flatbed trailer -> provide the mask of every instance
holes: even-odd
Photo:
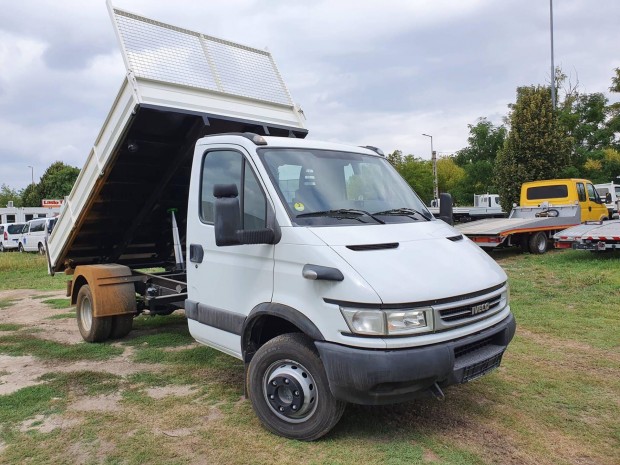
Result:
[[[481,247],[490,249],[517,246],[532,253],[541,254],[546,252],[549,241],[554,234],[566,228],[580,223],[580,206],[567,205],[564,206],[515,207],[508,218],[500,219],[488,219],[457,225],[457,229]]]
[[[620,249],[620,220],[613,220],[602,222],[588,222],[560,231],[553,236],[555,242],[554,247],[561,249],[571,248],[577,250],[606,251]]]
[[[492,218],[504,218],[508,215],[499,207],[485,207],[466,206],[462,207],[453,207],[453,220],[458,223],[473,221]],[[437,207],[429,207],[429,210],[433,215],[437,217],[440,209]]]

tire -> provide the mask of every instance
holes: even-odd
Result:
[[[5,250],[4,246],[2,242],[0,242],[0,253],[4,252]]]
[[[88,342],[105,342],[110,336],[112,324],[112,317],[93,317],[93,302],[92,294],[88,285],[83,285],[78,292],[76,309],[78,328],[84,340]]]
[[[112,317],[111,330],[109,338],[112,339],[120,339],[128,335],[132,329],[134,314],[126,314],[124,315],[119,315]]]
[[[39,243],[38,246],[38,253],[41,255],[45,255],[45,248],[42,243]]]
[[[529,248],[530,253],[535,254],[544,254],[547,250],[548,244],[546,234],[543,232],[538,232],[531,235],[528,242]]]
[[[18,245],[18,250],[20,253],[24,252],[24,249],[22,244],[20,242]]]
[[[247,378],[247,388],[254,411],[265,428],[273,433],[287,438],[308,441],[316,440],[329,432],[339,421],[345,409],[345,403],[334,398],[330,390],[325,370],[311,339],[300,333],[290,333],[275,337],[260,347],[250,362]]]

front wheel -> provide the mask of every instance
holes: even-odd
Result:
[[[39,243],[38,246],[38,253],[41,255],[45,255],[46,252],[45,251],[44,245],[41,243]]]
[[[105,342],[110,336],[112,319],[109,317],[93,317],[94,307],[94,303],[91,291],[88,285],[83,285],[78,292],[76,309],[78,328],[84,340],[88,342]]]
[[[24,252],[24,249],[22,244],[20,242],[18,245],[18,250],[20,253]]]
[[[543,232],[537,232],[532,235],[529,239],[529,247],[530,253],[535,254],[544,254],[547,250],[547,246],[548,246],[546,234]]]
[[[324,368],[312,341],[302,333],[291,333],[278,336],[261,346],[250,362],[247,379],[247,388],[253,408],[260,421],[269,431],[287,438],[310,441],[320,438],[329,432],[340,419],[344,411],[345,403],[335,399],[331,393]]]

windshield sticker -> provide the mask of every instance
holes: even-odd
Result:
[[[299,211],[300,212],[305,210],[305,208],[304,204],[300,202],[296,202],[294,205],[295,210]]]

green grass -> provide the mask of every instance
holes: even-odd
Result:
[[[123,340],[110,344],[61,344],[45,340],[46,330],[30,335],[22,326],[5,324],[6,330],[20,333],[0,335],[0,355],[31,355],[52,366],[52,373],[42,376],[40,384],[0,397],[0,439],[6,444],[0,463],[72,463],[82,456],[94,463],[161,464],[221,463],[232,464],[409,464],[472,465],[534,463],[544,465],[587,463],[605,465],[620,464],[620,337],[620,256],[564,251],[538,256],[505,252],[492,254],[511,277],[511,306],[518,322],[517,333],[498,370],[480,380],[446,389],[443,403],[430,399],[388,406],[348,406],[340,423],[323,439],[311,444],[283,439],[264,431],[243,392],[243,363],[216,350],[194,344],[182,315],[135,318],[133,332]],[[55,362],[110,359],[124,350],[129,361],[139,362],[140,371],[121,375],[90,372],[66,373],[53,372]],[[20,423],[41,414],[62,416],[79,423],[48,433],[18,431]],[[74,400],[120,393],[117,409],[108,411],[76,412],[69,409]],[[147,395],[153,389],[171,393],[159,399]]]
[[[510,275],[511,293],[513,301],[513,310],[519,324],[534,332],[592,345],[599,348],[612,349],[620,347],[620,339],[617,334],[620,299],[620,254],[597,254],[581,251],[556,252],[540,256],[526,254],[503,258],[500,262]]]
[[[16,331],[24,327],[22,326],[24,325],[5,323],[1,324],[0,325],[0,331]]]
[[[0,299],[0,309],[8,308],[9,307],[13,305],[16,301],[11,299]]]
[[[37,254],[23,253],[0,253],[0,276],[4,276],[0,283],[0,290],[23,289],[51,290],[66,289],[67,276],[61,273],[57,274],[53,277],[48,275],[47,268],[46,257]]]
[[[93,344],[83,343],[70,345],[56,342],[29,335],[19,334],[21,335],[10,335],[0,336],[0,353],[13,356],[30,355],[46,360],[61,360],[66,361],[89,360],[105,360],[119,355],[123,353],[123,349],[109,344]]]
[[[71,302],[69,298],[53,298],[55,299],[50,299],[42,300],[42,302],[50,306],[51,308],[56,309],[66,309],[71,307]]]

